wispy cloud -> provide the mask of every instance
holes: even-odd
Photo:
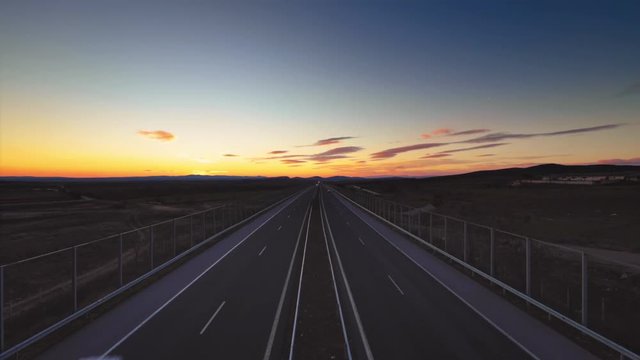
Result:
[[[438,153],[434,154],[426,155],[420,158],[425,159],[441,158],[451,156],[451,154],[445,153]]]
[[[282,159],[281,162],[285,164],[298,164],[305,163],[307,162],[303,160],[291,159]]]
[[[162,141],[172,141],[175,137],[173,134],[167,131],[163,130],[155,130],[151,131],[147,130],[141,130],[137,132],[137,133],[142,136],[152,139]]]
[[[431,138],[435,136],[439,136],[451,134],[454,130],[447,128],[439,128],[427,133],[420,134],[423,139],[427,139]]]
[[[460,142],[464,143],[473,143],[494,142],[511,139],[522,139],[538,137],[548,137],[583,133],[600,131],[613,129],[626,125],[624,124],[609,124],[583,128],[579,128],[560,131],[541,133],[518,133],[498,132],[489,134],[463,141]]]
[[[640,95],[640,81],[629,86],[616,95],[619,97],[623,97],[633,95]]]
[[[440,128],[428,133],[424,133],[420,136],[425,139],[429,139],[433,137],[440,136],[459,136],[472,135],[489,132],[491,129],[472,129],[461,131],[454,131],[453,129],[445,128]]]
[[[269,154],[275,155],[288,153],[288,151],[286,150],[275,150],[268,153]]]
[[[495,143],[491,144],[488,144],[482,145],[463,148],[455,149],[440,152],[443,153],[449,154],[453,153],[469,151],[480,149],[491,148],[507,145],[510,143]]]
[[[321,163],[328,162],[334,160],[349,158],[348,154],[354,153],[363,150],[363,147],[353,146],[347,146],[343,147],[338,147],[323,152],[312,154],[287,154],[281,155],[281,153],[277,153],[273,156],[252,159],[253,161],[268,160],[279,160],[283,163],[292,164],[297,164],[311,161]]]
[[[488,157],[495,156],[495,154],[489,153],[488,154],[484,154],[476,155],[479,157]]]
[[[347,154],[357,152],[363,150],[363,147],[351,146],[345,147],[340,147],[316,154],[305,157],[309,160],[317,162],[325,162],[338,159],[348,158]]]
[[[284,155],[274,156],[263,158],[269,160],[277,159],[281,159],[296,158],[303,157],[306,155],[296,154],[291,154],[287,155]]]
[[[344,159],[350,158],[348,156],[344,155],[314,155],[309,157],[309,160],[316,162],[320,162],[322,163],[331,161],[335,160]]]
[[[451,133],[446,136],[456,136],[473,135],[477,134],[484,133],[491,131],[490,129],[469,129],[471,130],[460,131]]]
[[[373,159],[385,159],[394,157],[399,154],[411,151],[427,149],[442,146],[450,144],[448,143],[425,143],[421,144],[418,144],[400,147],[392,148],[370,154]]]
[[[343,154],[352,153],[357,152],[363,149],[362,147],[354,146],[348,146],[346,147],[340,147],[316,154],[315,156],[325,156]]]
[[[560,157],[564,157],[569,155],[571,154],[550,154],[546,155],[531,155],[523,156],[505,157],[502,159],[521,160],[535,160],[547,158]]]
[[[387,149],[370,154],[372,159],[380,160],[394,157],[399,154],[412,151],[427,149],[453,144],[478,143],[497,143],[504,140],[513,139],[524,139],[538,137],[548,137],[584,133],[608,130],[618,128],[627,124],[620,123],[616,124],[609,124],[583,128],[578,128],[553,132],[539,133],[519,133],[497,132],[473,138],[466,140],[451,142],[429,143],[425,143],[406,146]],[[501,146],[489,144],[486,148]],[[467,148],[457,151],[464,151],[471,150],[471,148]],[[483,131],[486,129],[473,129],[473,131]],[[450,132],[446,134],[456,134]],[[456,150],[451,150],[451,152],[456,152]],[[444,130],[440,133],[446,133]]]
[[[623,159],[606,159],[600,160],[597,162],[598,164],[619,165],[636,165],[640,166],[640,157],[633,157],[635,158]]]
[[[323,146],[337,144],[341,143],[344,140],[353,139],[356,137],[350,136],[345,136],[341,137],[336,137],[323,139],[319,140],[312,144],[306,145],[302,145],[303,147],[306,146]]]
[[[236,157],[239,155],[235,154],[227,153],[228,154],[223,154],[224,157]]]

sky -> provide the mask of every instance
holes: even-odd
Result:
[[[0,4],[0,175],[93,177],[170,175],[359,176],[430,176],[544,163],[579,164],[640,164],[640,1],[330,1],[326,0],[272,1],[119,1],[3,0]]]

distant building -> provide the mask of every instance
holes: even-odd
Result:
[[[551,176],[544,176],[539,179],[529,179],[517,180],[512,183],[511,186],[519,186],[525,184],[552,184],[575,185],[590,185],[609,184],[623,182],[638,182],[639,177],[636,175],[588,175],[584,176],[559,176],[555,177]]]

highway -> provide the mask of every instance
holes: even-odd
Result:
[[[289,268],[293,270],[300,257],[299,253],[301,242],[305,242],[311,209],[310,202],[313,192],[309,191],[294,202],[257,231],[243,244],[176,298],[141,327],[108,350],[107,354],[120,356],[126,359],[165,358],[259,359],[263,357],[268,344],[285,282],[291,279]],[[278,354],[288,350],[288,344],[270,344],[271,353]],[[277,336],[275,340],[286,340],[286,336]],[[286,312],[280,312],[283,317],[287,318]]]
[[[488,298],[494,310],[513,319],[514,337],[496,325],[500,319],[488,313],[484,314],[427,272],[390,242],[390,236],[403,237],[387,227],[387,236],[380,231],[382,223],[373,224],[373,219],[325,186],[318,184],[264,214],[134,296],[124,303],[42,354],[42,359],[95,357],[129,359],[374,359],[506,359],[590,357],[587,352],[496,296]],[[463,288],[472,289],[478,284],[463,276],[456,280]],[[440,262],[451,273],[461,275],[454,269]],[[539,342],[522,340],[530,337],[537,338]],[[527,328],[521,335],[516,329]]]
[[[526,359],[530,356],[497,330],[393,247],[367,224],[344,206],[336,197],[325,189],[322,195],[329,239],[334,256],[338,255],[348,282],[368,343],[370,357],[382,359],[422,359],[426,357],[437,359]]]

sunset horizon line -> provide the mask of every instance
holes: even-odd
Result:
[[[496,171],[512,169],[527,169],[546,166],[578,167],[601,166],[632,167],[640,169],[640,157],[626,160],[620,159],[613,159],[621,162],[600,161],[596,162],[576,163],[565,163],[549,162],[518,164],[511,166],[481,168],[472,170],[449,171],[445,171],[429,174],[389,174],[367,175],[350,175],[338,173],[330,175],[287,175],[285,174],[279,175],[245,174],[237,173],[213,173],[209,174],[197,173],[183,173],[179,174],[161,173],[156,174],[104,175],[97,174],[91,175],[76,175],[44,174],[40,175],[26,174],[0,174],[0,180],[7,181],[14,179],[25,178],[36,179],[76,179],[80,180],[103,179],[107,180],[111,179],[178,178],[191,177],[214,178],[259,178],[266,179],[286,177],[292,179],[299,178],[303,179],[320,178],[324,179],[340,177],[373,179],[382,178],[427,178],[470,174],[485,171]]]

